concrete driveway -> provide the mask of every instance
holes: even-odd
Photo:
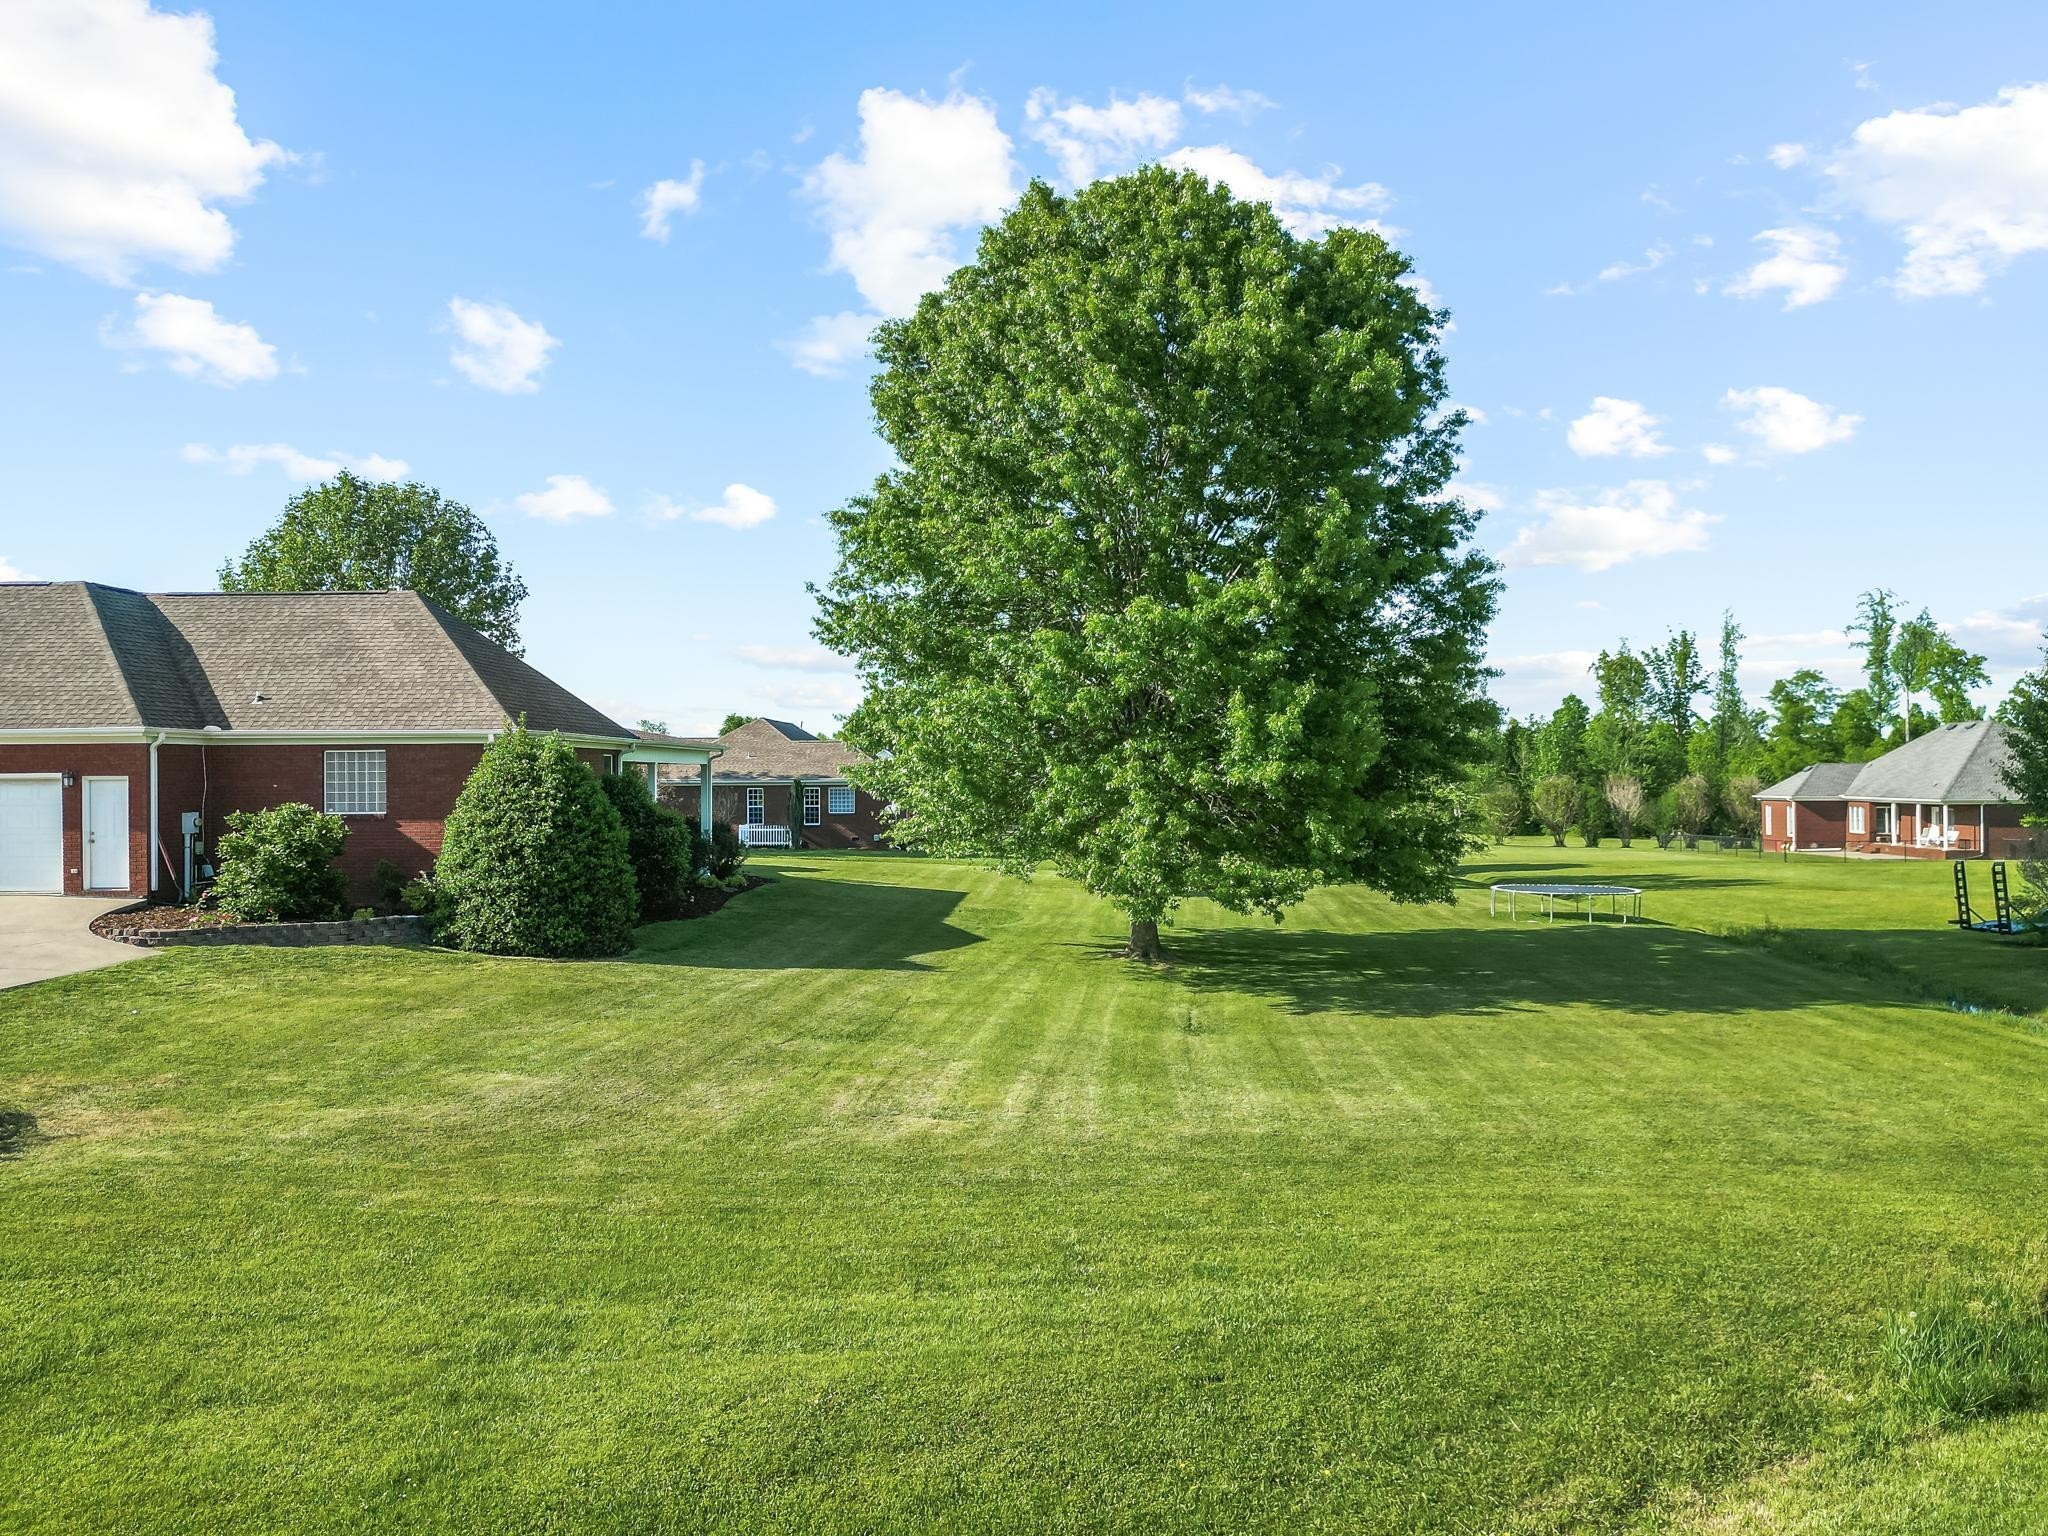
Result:
[[[47,896],[0,895],[0,989],[144,958],[156,951],[100,938],[89,930],[90,921],[103,913],[128,904],[127,900]]]

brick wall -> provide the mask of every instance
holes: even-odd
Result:
[[[821,824],[814,826],[802,826],[800,814],[796,821],[803,847],[826,848],[875,847],[883,829],[879,802],[863,790],[855,790],[855,809],[851,814],[835,815],[829,811],[829,787],[822,786]],[[737,827],[747,822],[747,786],[713,783],[714,818]],[[788,783],[771,783],[761,786],[764,825],[791,826],[792,789]],[[695,815],[694,798],[685,813]],[[695,785],[690,785],[689,794],[694,797]]]
[[[482,753],[482,744],[393,744],[386,747],[387,811],[382,815],[352,815],[344,818],[350,833],[338,865],[351,877],[351,902],[368,903],[377,898],[374,867],[388,858],[409,877],[430,868],[440,849],[445,819]],[[206,860],[210,864],[228,813],[296,801],[324,808],[324,747],[296,745],[222,745],[204,747]],[[179,811],[202,809],[198,803],[171,804],[166,793],[163,809],[166,822],[175,830]]]

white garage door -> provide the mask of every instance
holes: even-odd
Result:
[[[61,892],[63,867],[62,792],[59,778],[0,778],[0,892]]]

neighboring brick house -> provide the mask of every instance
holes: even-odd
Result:
[[[359,901],[374,894],[373,868],[387,858],[410,875],[429,867],[441,847],[443,823],[486,744],[512,720],[565,736],[595,771],[612,771],[638,747],[634,734],[416,592],[148,595],[94,583],[0,583],[0,891],[133,895],[184,893],[211,859],[227,813],[297,800],[344,816],[350,833],[340,862]]]
[[[2022,825],[2022,809],[2003,779],[2009,751],[2000,724],[1989,720],[1944,725],[1867,763],[1819,763],[1757,793],[1763,848],[1880,854],[1933,859],[2023,856],[2035,846],[2035,833]]]
[[[797,846],[826,849],[873,847],[886,835],[883,807],[872,795],[848,782],[845,768],[865,759],[859,750],[846,743],[817,736],[789,722],[759,718],[716,738],[679,738],[644,735],[644,742],[702,747],[712,752],[713,817],[737,827],[788,827]],[[697,767],[680,765],[661,769],[663,794],[672,801],[699,784]]]

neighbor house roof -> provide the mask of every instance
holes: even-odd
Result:
[[[144,594],[94,583],[0,583],[0,730],[114,728],[296,732],[488,732],[520,718],[533,730],[630,741],[632,733],[418,593],[407,591],[246,594]]]
[[[2016,798],[2002,775],[2010,756],[2002,725],[1993,721],[1975,721],[1944,725],[1864,765],[1847,792],[1846,798],[1877,801],[2012,803]]]
[[[1853,800],[2011,804],[2016,799],[2002,778],[2010,756],[2002,725],[1994,721],[1971,721],[1942,726],[1871,761],[1862,764],[1828,763],[1814,765],[1757,793],[1757,799],[1808,801]]]
[[[1758,792],[1757,799],[1818,801],[1841,799],[1850,784],[1864,765],[1853,763],[1823,763],[1810,766]]]
[[[646,737],[681,745],[708,746],[721,750],[713,770],[716,783],[787,782],[798,779],[834,780],[843,778],[847,766],[864,760],[864,754],[847,743],[819,737],[790,723],[757,718],[715,739]],[[668,765],[661,774],[666,781],[695,782],[698,773],[695,765]]]

